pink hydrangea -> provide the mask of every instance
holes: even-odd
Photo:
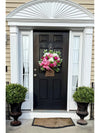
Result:
[[[51,63],[47,60],[43,61],[42,60],[43,65],[47,66]]]
[[[38,65],[42,66],[44,64],[42,62]]]
[[[42,67],[48,70],[50,70],[52,69],[48,66],[44,66]]]
[[[57,66],[57,62],[55,60],[53,64],[54,64],[54,67]]]
[[[45,58],[43,58],[43,62],[47,61],[47,59]]]
[[[51,58],[53,57],[53,54],[51,53],[47,55]]]

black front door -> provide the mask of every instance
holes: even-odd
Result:
[[[34,60],[33,58],[34,66],[34,87],[34,109],[67,109],[67,84],[68,66],[68,56],[69,38],[69,32],[67,31],[34,31],[34,38],[33,36],[34,44],[34,49],[33,54]],[[44,49],[52,49],[57,51],[57,50],[61,51],[61,55],[63,60],[62,65],[60,68],[60,70],[57,74],[55,71],[55,76],[53,77],[45,77],[45,72],[41,71],[39,66],[38,62],[42,56],[43,54]]]

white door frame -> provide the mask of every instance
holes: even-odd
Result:
[[[14,26],[12,27],[10,27],[10,35],[11,53],[11,83],[21,83],[20,76],[20,71],[19,64],[18,66],[20,60],[19,56],[19,52],[18,50],[20,46],[19,40],[21,32],[23,34],[29,34],[30,40],[30,55],[31,53],[30,60],[30,77],[29,81],[30,83],[29,87],[30,93],[30,100],[26,105],[22,106],[27,108],[25,109],[29,109],[25,106],[29,104],[30,104],[30,108],[29,108],[32,112],[33,108],[33,103],[34,105],[33,96],[33,29],[31,30],[25,30],[25,28],[22,29],[25,31],[19,32],[21,30],[18,27]],[[82,66],[81,77],[80,86],[84,85],[86,86],[90,86],[91,67],[91,63],[92,47],[92,42],[93,28],[84,28],[83,33],[83,38],[82,55]],[[72,38],[73,30],[70,30],[69,47],[69,54],[68,71],[68,82],[67,103],[67,111],[71,110],[70,109],[71,99],[70,89],[71,91],[71,76],[70,74],[72,70],[70,69],[72,68],[71,63],[71,57],[72,53],[71,46],[71,42]],[[75,31],[74,32],[75,34]]]

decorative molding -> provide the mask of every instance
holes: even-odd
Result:
[[[51,28],[57,27],[55,28],[60,27],[65,29],[66,27],[68,29],[69,26],[72,30],[72,26],[73,27],[77,28],[76,27],[80,28],[89,27],[94,27],[94,24],[93,23],[89,23],[89,21],[85,22],[87,21],[84,22],[82,19],[82,21],[78,21],[72,20],[70,22],[66,20],[67,21],[62,20],[65,21],[63,23],[57,20],[55,22],[53,19],[53,22],[50,22],[48,19],[48,22],[44,22],[43,20],[41,23],[41,20],[37,22],[25,22],[27,21],[23,22],[18,22],[16,21],[12,22],[8,22],[8,25],[13,26],[13,25],[20,26],[25,26],[26,28],[29,27],[27,28],[31,27],[35,28],[33,27],[53,27]]]
[[[46,22],[58,22],[59,24],[59,21],[64,23],[67,22],[71,22],[73,19],[76,22],[80,22],[80,21],[89,23],[93,23],[94,18],[92,13],[91,13],[86,9],[80,6],[80,5],[68,0],[34,0],[24,4],[17,8],[7,15],[7,20],[10,22],[41,22],[41,21]]]

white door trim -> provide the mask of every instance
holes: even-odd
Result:
[[[80,86],[84,85],[86,86],[90,86],[90,82],[91,68],[91,63],[92,47],[92,40],[93,32],[93,28],[85,28],[83,32],[83,38],[82,55],[81,67],[82,67],[81,71],[80,82]],[[10,27],[10,34],[11,58],[11,83],[21,83],[20,76],[19,77],[20,73],[19,62],[20,60],[19,50],[18,50],[20,45],[19,41],[20,29],[18,27],[14,26],[12,27]],[[29,34],[30,38],[30,77],[30,95],[30,109],[33,110],[33,78],[33,29],[30,30],[23,28],[24,31],[21,31],[25,34]],[[72,41],[72,36],[73,32],[74,31],[70,30],[69,39],[69,55],[68,72],[68,85],[67,102],[67,111],[71,110],[70,109],[71,100],[70,102],[71,93],[70,95],[71,81],[71,71],[72,67],[71,62],[71,56],[72,52],[71,50],[72,44],[71,39]]]

